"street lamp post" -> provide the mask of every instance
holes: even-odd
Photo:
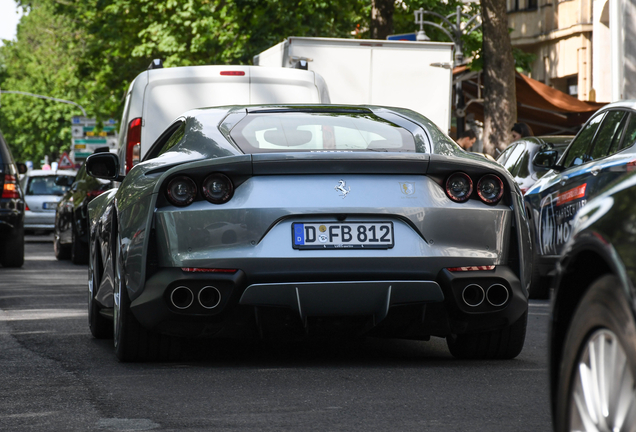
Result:
[[[430,39],[425,33],[423,29],[423,25],[429,25],[437,28],[444,32],[454,44],[454,66],[461,65],[464,60],[462,34],[470,35],[469,34],[481,27],[481,14],[476,14],[471,16],[462,11],[462,6],[457,6],[456,12],[445,16],[432,11],[427,11],[422,8],[415,11],[415,24],[419,25],[420,29],[416,37],[417,41],[425,41]],[[457,124],[457,137],[461,136],[464,131],[465,106],[462,88],[462,82],[458,81],[455,85],[456,100],[455,100]],[[441,24],[425,20],[423,15],[431,15],[441,20]],[[462,24],[462,18],[468,19]],[[455,23],[450,21],[455,17]]]
[[[84,117],[87,117],[87,114],[84,108],[80,105],[72,101],[42,95],[26,92],[20,91],[16,91],[0,90],[0,94],[18,94],[26,96],[34,97],[47,100],[51,100],[56,102],[69,104],[77,107],[81,110]]]

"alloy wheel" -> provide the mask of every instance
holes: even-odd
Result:
[[[574,378],[570,395],[570,431],[596,431],[609,432],[630,431],[636,421],[636,392],[634,386],[634,377],[624,350],[616,334],[606,328],[601,328],[592,333],[586,342],[578,359],[578,365],[574,372]]]

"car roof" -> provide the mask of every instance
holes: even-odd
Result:
[[[636,99],[630,99],[628,100],[624,100],[611,103],[601,108],[602,111],[614,108],[625,108],[636,109]]]
[[[25,175],[28,177],[51,176],[65,175],[70,176],[75,176],[78,172],[74,170],[59,170],[55,171],[51,170],[31,170]]]

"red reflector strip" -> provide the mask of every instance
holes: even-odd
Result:
[[[220,75],[225,76],[244,76],[246,72],[242,71],[222,71],[221,70]]]
[[[207,268],[182,268],[181,267],[182,271],[188,272],[203,273],[234,273],[238,271],[237,269],[229,269]]]
[[[447,268],[448,271],[452,272],[473,271],[490,271],[495,270],[496,265],[490,265],[486,266],[471,266],[461,267]]]
[[[576,199],[582,198],[585,196],[586,188],[587,184],[583,184],[581,185],[562,193],[557,196],[557,207],[568,202],[572,201]]]

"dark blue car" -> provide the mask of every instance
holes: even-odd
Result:
[[[556,264],[565,244],[571,235],[573,220],[579,209],[608,185],[636,168],[636,101],[622,101],[605,106],[589,119],[562,155],[559,157],[556,151],[549,150],[537,153],[534,160],[534,165],[550,168],[549,172],[532,186],[524,196],[526,209],[530,225],[533,244],[533,274],[529,293],[531,298],[545,298],[549,297],[550,279],[555,270]]]

